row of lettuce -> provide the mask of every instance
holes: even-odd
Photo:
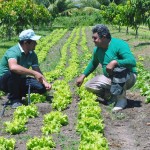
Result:
[[[33,138],[28,140],[26,144],[27,150],[38,150],[42,149],[47,150],[55,148],[56,144],[53,140],[52,133],[58,133],[61,131],[61,127],[69,123],[68,116],[64,112],[65,109],[69,109],[69,104],[71,104],[73,99],[70,83],[72,82],[79,72],[81,68],[82,61],[88,61],[90,56],[88,53],[88,49],[86,41],[85,28],[83,27],[81,28],[75,28],[71,33],[65,44],[63,46],[61,50],[62,55],[55,69],[49,72],[45,72],[44,74],[46,78],[49,82],[53,82],[53,87],[54,91],[53,96],[52,107],[52,111],[48,113],[43,116],[43,125],[41,128],[42,136]],[[84,86],[74,91],[78,95],[80,100],[78,104],[78,114],[76,126],[76,129],[75,129],[80,136],[80,142],[78,146],[78,150],[86,150],[95,149],[108,150],[108,143],[104,135],[104,128],[103,119],[101,115],[101,110],[99,106],[99,103],[95,101],[96,99],[95,95],[89,93],[85,90]],[[18,107],[14,112],[12,120],[4,123],[5,127],[5,131],[11,134],[18,134],[29,129],[26,128],[29,119],[36,117],[39,115],[38,109],[35,103],[44,102],[45,100],[45,95],[41,96],[37,94],[31,94],[31,105]],[[56,44],[62,37],[67,31],[60,29],[62,31],[57,31],[57,33],[64,33],[59,36],[55,36],[55,31],[52,32],[54,38],[50,39],[46,38],[42,42],[38,43],[36,51],[38,51],[38,55],[40,56],[40,62],[44,61],[45,58],[51,46]],[[1,149],[15,149],[15,139],[6,139],[1,136],[0,141]],[[84,60],[78,60],[80,54],[78,51],[79,46],[82,51],[83,49]],[[45,51],[41,50],[45,47],[41,45],[44,44],[49,45]],[[52,41],[53,45],[49,43]]]
[[[140,56],[138,57],[137,68],[138,75],[137,77],[137,81],[135,85],[135,88],[140,89],[140,94],[143,96],[145,96],[145,103],[150,103],[150,73],[149,71],[145,69],[144,64],[144,57]]]

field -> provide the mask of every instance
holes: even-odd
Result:
[[[76,130],[77,123],[79,110],[78,105],[80,101],[80,97],[77,93],[78,89],[75,85],[76,78],[81,74],[89,60],[93,50],[92,33],[90,27],[81,27],[73,30],[69,30],[63,31],[57,30],[55,33],[50,33],[50,37],[49,41],[45,45],[41,46],[41,49],[47,46],[48,52],[36,50],[39,57],[41,69],[45,74],[50,82],[54,85],[57,79],[67,81],[68,85],[70,89],[71,97],[71,101],[65,109],[60,112],[67,115],[68,119],[68,124],[61,127],[61,131],[58,133],[52,134],[53,139],[56,144],[55,150],[77,150],[80,142],[80,134]],[[127,92],[128,105],[127,108],[120,112],[116,113],[112,113],[112,105],[104,105],[99,103],[99,107],[101,108],[102,112],[102,117],[104,121],[105,128],[104,129],[104,136],[107,139],[110,150],[150,150],[150,135],[149,137],[150,129],[150,104],[145,104],[145,97],[140,95],[140,89],[136,88],[133,88]],[[56,110],[52,107],[52,103],[55,98],[56,84],[54,87],[48,94],[47,99],[44,103],[37,103],[39,113],[38,117],[29,119],[26,125],[27,131],[18,134],[12,135],[6,132],[3,123],[11,120],[13,116],[14,110],[7,106],[4,116],[0,120],[0,136],[7,138],[12,138],[16,139],[15,150],[25,150],[27,141],[35,136],[40,137],[42,136],[41,128],[43,125],[43,116],[51,111]],[[123,27],[120,33],[116,27],[109,26],[113,37],[117,37],[122,39],[128,42],[137,60],[140,55],[145,59],[143,61],[144,67],[149,73],[150,69],[149,64],[150,58],[150,32],[148,29],[142,28],[140,30],[138,39],[135,39],[134,31],[131,28],[126,36],[125,27]],[[61,72],[57,72],[53,78],[48,78],[49,72],[53,72],[55,70],[59,70],[57,66],[61,66],[62,64]],[[92,74],[94,75],[100,73],[101,73],[99,66],[96,71]],[[1,99],[1,104],[5,102],[7,98],[4,95]],[[59,40],[54,41],[52,40],[59,36],[60,36]],[[67,93],[66,88],[62,89],[63,93]],[[61,64],[60,62],[65,59],[67,61]],[[65,55],[63,49],[66,48]],[[0,105],[0,110],[2,110],[2,105]],[[64,34],[60,35],[61,31]],[[64,59],[60,59],[64,56]],[[47,37],[46,35],[43,39]],[[51,34],[53,34],[52,38]],[[43,57],[44,52],[45,54]]]

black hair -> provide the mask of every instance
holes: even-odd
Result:
[[[111,35],[109,30],[105,25],[101,24],[99,24],[95,25],[92,29],[92,32],[95,33],[97,33],[99,37],[100,38],[101,38],[105,35],[107,39],[111,39]]]

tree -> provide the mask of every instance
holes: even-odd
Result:
[[[57,17],[58,15],[59,14],[67,10],[67,9],[74,8],[75,8],[74,3],[70,0],[48,0],[47,5],[48,6],[46,6],[49,11],[52,15],[53,18]]]
[[[148,0],[128,0],[127,5],[130,11],[130,15],[132,18],[130,19],[131,23],[130,21],[130,25],[134,30],[135,28],[136,34],[136,39],[138,36],[138,29],[141,24],[146,24],[147,18],[146,13],[148,13],[150,9],[150,1]]]
[[[110,0],[110,2],[113,2],[117,4],[117,5],[121,4],[125,4],[127,0]]]
[[[3,8],[0,12],[1,16],[0,14],[1,25],[3,25],[4,30],[9,38],[10,40],[13,29],[17,34],[20,32],[20,31],[29,26],[33,28],[34,28],[35,25],[39,25],[41,23],[49,23],[51,16],[47,9],[44,6],[35,4],[33,0],[23,0],[25,1],[20,0],[16,0],[10,1],[10,0],[8,1],[3,1],[0,6]]]
[[[99,1],[97,0],[91,0],[93,1],[89,0],[80,0],[80,7],[83,7],[81,8],[86,7],[90,7],[98,9],[100,9],[100,5],[101,5]]]
[[[109,24],[113,24],[113,20],[116,16],[118,14],[117,5],[114,3],[110,3],[109,6],[106,6],[102,5],[101,8],[101,13],[103,17],[104,18],[106,23]]]
[[[114,24],[119,26],[119,33],[121,30],[121,26],[124,25],[124,18],[123,14],[124,10],[124,6],[122,5],[116,5],[116,12],[115,10],[116,14],[113,19],[112,21],[113,23]]]

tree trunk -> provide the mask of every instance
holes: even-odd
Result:
[[[136,33],[135,38],[138,38],[138,26],[136,26],[135,31],[136,29]]]
[[[11,40],[12,30],[11,26],[8,25],[7,29],[6,33],[7,31],[7,35],[9,42]]]
[[[121,30],[121,26],[119,24],[119,34]]]
[[[129,34],[129,27],[127,25],[126,31],[126,35]]]

